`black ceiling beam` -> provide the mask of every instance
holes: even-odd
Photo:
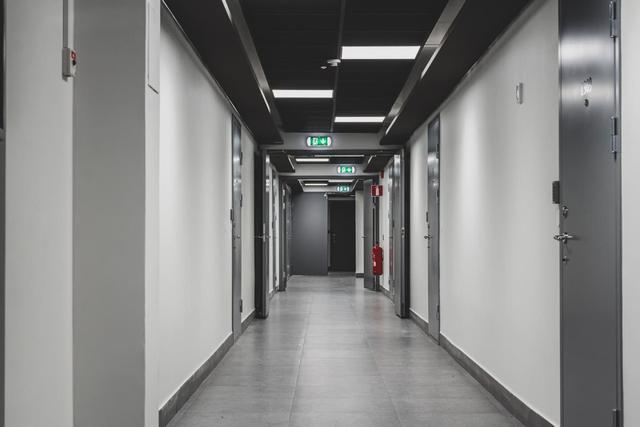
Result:
[[[291,156],[285,153],[275,153],[270,155],[270,160],[271,162],[279,173],[295,173],[295,168],[292,161]]]
[[[392,127],[381,139],[381,145],[401,145],[406,143],[417,128],[432,115],[454,90],[474,64],[483,56],[494,42],[524,9],[531,0],[466,0],[451,27],[441,46],[435,53],[423,78],[417,81],[412,91],[407,97]]]
[[[246,51],[240,33],[228,15],[222,1],[200,0],[164,0],[166,4],[206,67],[220,86],[252,133],[258,144],[277,144],[282,142],[282,136],[263,97],[258,78]],[[240,13],[239,9],[234,8],[232,15]],[[243,18],[238,22],[244,22]]]

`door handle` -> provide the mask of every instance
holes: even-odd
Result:
[[[564,243],[568,242],[567,241],[575,239],[575,236],[569,234],[565,232],[565,233],[555,235],[553,238],[557,241]]]
[[[423,236],[425,238],[423,239],[430,240],[434,237],[431,235],[427,235]]]

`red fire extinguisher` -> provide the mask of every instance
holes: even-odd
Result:
[[[381,276],[383,273],[383,250],[377,243],[372,249],[373,272],[374,276]]]

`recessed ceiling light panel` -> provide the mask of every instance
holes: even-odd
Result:
[[[323,90],[311,89],[307,90],[291,89],[274,89],[273,92],[274,97],[279,99],[290,98],[306,99],[311,98],[333,98],[333,90]]]
[[[420,46],[343,46],[341,59],[346,60],[411,60],[415,59],[420,49]]]
[[[386,116],[335,116],[335,123],[382,123]]]
[[[299,163],[329,163],[331,159],[324,157],[296,157],[296,162]]]

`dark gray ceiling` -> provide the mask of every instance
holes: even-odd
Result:
[[[386,116],[401,90],[415,61],[345,61],[337,68],[320,69],[328,59],[339,58],[341,45],[423,45],[443,10],[447,0],[241,0],[241,5],[265,73],[272,89],[336,89],[334,99],[306,100],[275,100],[282,119],[283,130],[290,132],[378,132],[382,124],[333,124],[335,115],[367,115]]]

